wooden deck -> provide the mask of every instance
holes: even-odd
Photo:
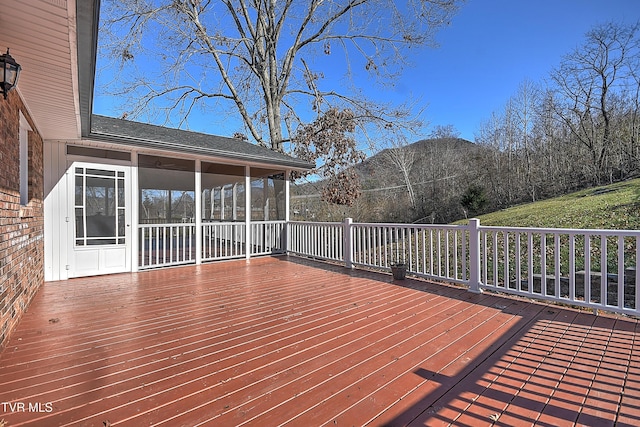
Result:
[[[640,329],[638,320],[589,313],[507,297],[471,293],[458,287],[413,280],[393,283],[390,275],[359,271],[294,258],[280,257],[237,261],[47,283],[36,298],[0,356],[0,417],[8,426],[31,425],[132,426],[155,425],[178,426],[280,426],[443,425],[640,426]]]

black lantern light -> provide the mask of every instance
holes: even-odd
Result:
[[[0,82],[0,87],[5,100],[7,97],[8,92],[12,90],[17,84],[18,79],[21,67],[14,59],[9,53],[9,49],[7,47],[7,53],[0,55],[0,66],[2,69],[1,75],[2,79]]]

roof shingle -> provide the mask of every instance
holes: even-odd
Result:
[[[315,165],[299,159],[238,139],[170,128],[98,115],[92,115],[91,130],[90,138],[121,144],[139,147],[163,149],[178,152],[219,157],[237,160],[251,161],[286,167],[294,169],[312,169]]]

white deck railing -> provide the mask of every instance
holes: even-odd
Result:
[[[465,284],[475,293],[485,289],[519,295],[593,309],[640,315],[640,274],[636,274],[640,263],[640,231],[551,229],[500,227],[481,227],[478,220],[470,220],[468,225],[357,224],[347,219],[342,223],[292,222],[288,224],[289,236],[288,253],[342,262],[348,267],[357,266],[380,269],[389,269],[393,263],[405,261],[408,273],[433,279]]]
[[[288,239],[287,248],[289,253],[312,257],[316,259],[344,262],[344,242],[343,231],[344,227],[342,223],[316,222],[289,222],[287,231]]]
[[[217,222],[215,223],[204,223],[202,226],[203,230],[202,235],[202,261],[220,260],[238,258],[243,258],[246,254],[246,224],[237,222]]]
[[[250,251],[250,255],[262,255],[284,253],[286,252],[286,221],[260,221],[250,223],[250,240],[251,244]]]
[[[138,226],[138,244],[139,248],[138,267],[142,269],[162,267],[194,263],[198,262],[196,255],[199,249],[201,254],[200,261],[221,260],[271,254],[286,253],[286,221],[261,221],[250,223],[248,233],[247,226],[244,222],[226,222],[206,223],[202,224],[201,243],[197,246],[196,235],[196,225],[192,223],[180,224],[142,224]]]
[[[183,224],[149,224],[139,225],[138,230],[139,253],[138,262],[141,269],[165,266],[179,265],[195,262],[195,225],[191,223]]]
[[[467,281],[467,263],[468,241],[466,229],[460,227],[443,225],[410,225],[388,224],[352,224],[352,253],[351,260],[354,265],[375,268],[389,268],[394,264],[402,263],[406,265],[407,271],[416,275],[437,279],[445,279],[452,282],[463,283]]]
[[[637,267],[640,263],[640,231],[610,230],[547,229],[535,228],[479,227],[481,263],[481,286],[486,289],[517,294],[539,299],[551,300],[567,304],[611,311],[640,314],[640,277],[637,273]]]

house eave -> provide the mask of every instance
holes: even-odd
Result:
[[[78,78],[79,93],[80,133],[82,137],[87,137],[91,135],[91,118],[92,114],[95,78],[100,8],[100,0],[76,1],[77,25],[76,30],[77,36]]]
[[[243,153],[230,153],[226,151],[213,148],[184,146],[185,145],[162,141],[140,138],[127,137],[119,135],[96,132],[92,132],[86,139],[131,147],[158,150],[162,150],[177,153],[182,153],[192,155],[197,155],[239,161],[243,163],[257,163],[265,165],[277,166],[292,170],[301,171],[305,171],[314,168],[314,164],[309,163],[299,160],[293,159],[289,161],[285,160],[276,160],[260,156]]]

